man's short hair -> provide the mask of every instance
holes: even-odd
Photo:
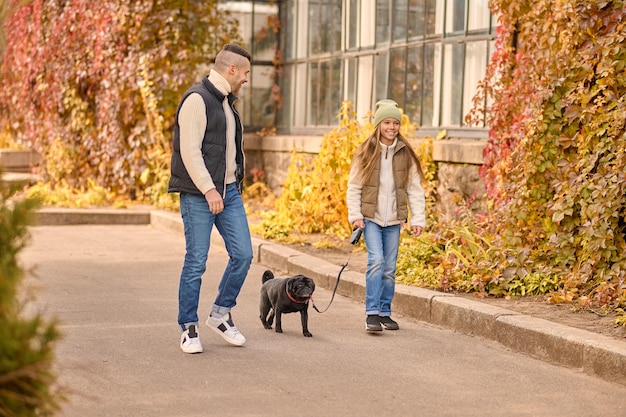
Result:
[[[224,45],[222,51],[226,51],[231,52],[244,57],[250,62],[251,60],[251,56],[245,49],[238,45],[231,43]]]

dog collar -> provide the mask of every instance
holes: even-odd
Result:
[[[311,301],[312,296],[308,297],[306,300],[302,301],[296,300],[289,292],[287,288],[286,289],[286,293],[289,299],[294,302],[304,304],[309,302],[310,299]]]

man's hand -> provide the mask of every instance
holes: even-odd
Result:
[[[205,194],[205,198],[208,204],[210,210],[212,214],[216,215],[222,212],[224,208],[224,205],[222,197],[214,187]]]

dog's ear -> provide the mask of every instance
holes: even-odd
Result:
[[[302,276],[301,275],[297,275],[292,277],[287,281],[287,285],[290,290],[294,290],[300,284],[302,280]]]
[[[314,290],[315,288],[315,283],[313,279],[308,277],[304,276],[304,280],[308,286],[311,286]]]

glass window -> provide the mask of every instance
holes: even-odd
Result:
[[[308,9],[308,24],[309,55],[316,55],[323,51],[322,44],[322,33],[319,32],[321,28],[319,24],[322,17],[321,6],[318,0],[309,0]]]
[[[324,101],[323,106],[326,110],[321,124],[326,125],[338,125],[337,115],[340,109],[343,95],[342,96],[341,83],[341,73],[342,69],[341,65],[342,61],[340,58],[335,58],[325,63],[325,72],[326,76],[325,83],[322,85],[325,87],[323,97]]]
[[[307,108],[308,115],[307,120],[307,124],[314,125],[318,125],[320,120],[319,115],[319,105],[318,107],[319,100],[320,82],[321,84],[318,62],[310,62],[308,71],[309,79],[308,85],[309,87],[308,93],[309,101]]]
[[[239,33],[247,47],[253,46],[253,8],[252,4],[247,5],[239,2],[231,2],[226,5],[226,9],[230,12],[232,18],[236,19],[239,23]],[[254,51],[249,49],[250,53]]]
[[[360,28],[359,33],[359,46],[361,49],[373,47],[376,43],[377,29],[376,31],[377,13],[376,14],[377,7],[377,3],[373,1],[369,1],[365,2],[360,2],[359,25]]]
[[[461,124],[461,106],[463,87],[463,79],[464,59],[463,54],[465,45],[461,43],[445,44],[443,62],[444,62],[442,78],[441,107],[441,124],[444,126],[457,126]]]
[[[286,60],[293,59],[296,55],[295,49],[296,31],[296,4],[294,0],[286,0],[280,8],[280,19],[282,28],[281,32],[281,43],[284,53],[284,57]]]
[[[408,5],[407,0],[393,0],[392,25],[393,37],[393,41],[406,41],[407,35],[407,9]]]
[[[309,36],[307,36],[309,29],[309,11],[307,7],[307,4],[297,0],[294,6],[296,23],[293,29],[294,30],[293,35],[296,40],[295,52],[298,59],[304,59],[308,57],[309,53]]]
[[[464,117],[473,105],[472,100],[479,82],[484,76],[494,38],[494,19],[489,10],[489,0],[285,0],[276,3],[281,8],[282,30],[288,31],[281,46],[285,53],[283,65],[284,77],[280,80],[285,108],[275,110],[284,125],[302,127],[325,127],[337,124],[336,117],[343,99],[353,103],[359,117],[365,116],[367,111],[373,110],[376,101],[385,98],[395,99],[412,121],[426,128],[465,126]],[[266,105],[255,104],[250,111],[263,120],[272,108]],[[260,32],[263,28],[260,21],[267,17],[255,9],[254,32]],[[268,97],[254,96],[254,102],[272,99]],[[260,49],[258,56],[262,57],[270,50]],[[275,4],[268,0],[258,0],[265,5]],[[252,91],[257,85],[251,81]]]
[[[358,38],[359,34],[358,28],[359,24],[360,0],[349,0],[348,21],[348,28],[347,32],[348,34],[347,45],[348,49],[353,49],[359,46]]]
[[[407,26],[408,37],[410,40],[423,38],[425,31],[425,0],[410,0],[408,4],[408,28]]]
[[[307,75],[307,63],[296,64],[295,78],[294,87],[292,91],[292,97],[294,104],[294,113],[293,122],[295,126],[305,126],[307,121],[306,117],[307,115],[307,85],[309,85]]]
[[[371,54],[367,54],[359,57],[358,62],[357,96],[356,106],[355,110],[360,111],[360,116],[362,117],[366,116],[366,112],[371,112],[374,92],[373,86],[375,83],[375,65],[374,61],[375,55]]]
[[[486,71],[487,61],[488,41],[482,41],[478,42],[471,42],[466,44],[465,63],[465,70],[463,86],[463,119],[470,110],[473,106],[472,101],[476,93],[478,84],[484,76]],[[465,125],[465,121],[463,120],[463,125]]]
[[[272,87],[274,84],[274,77],[275,71],[273,65],[254,65],[251,69],[250,84],[247,89],[251,91],[250,99],[242,100],[249,106],[244,119],[244,124],[248,126],[263,127],[271,126],[274,122],[275,110],[275,101],[272,96]]]
[[[404,108],[404,99],[406,87],[406,50],[404,47],[393,49],[390,53],[389,80],[390,85],[388,98],[395,100],[401,108]]]
[[[389,42],[390,38],[390,28],[391,24],[390,19],[390,15],[389,0],[376,0],[376,45],[383,44]]]
[[[323,40],[322,45],[322,50],[325,52],[336,52],[342,50],[342,8],[342,0],[325,0],[326,3],[322,9],[322,25],[321,32]]]
[[[465,28],[465,0],[447,0],[446,17],[446,26],[445,24],[447,34],[464,34]]]
[[[328,52],[341,51],[342,17],[342,4],[341,0],[309,0],[309,53],[312,55]]]
[[[440,34],[444,31],[442,30],[443,24],[443,1],[439,0],[426,0],[426,11],[425,18],[426,36],[431,35]]]
[[[438,126],[438,109],[440,85],[440,56],[441,44],[428,43],[424,45],[423,62],[424,71],[423,76],[423,81],[422,108],[421,125],[427,127]]]
[[[292,123],[293,97],[292,92],[296,91],[293,87],[293,74],[294,66],[284,66],[282,70],[282,74],[279,81],[281,88],[276,93],[280,94],[279,101],[279,105],[277,109],[277,115],[276,126],[280,128],[286,128],[290,127]]]
[[[406,87],[404,107],[405,112],[412,122],[421,124],[421,108],[423,97],[423,88],[422,84],[423,70],[423,45],[419,45],[414,47],[409,48],[407,52],[406,79]]]
[[[278,6],[265,3],[255,2],[253,7],[254,35],[251,45],[253,45],[251,53],[255,61],[272,61],[274,57],[277,46],[278,38],[275,28],[278,24],[277,20]]]
[[[378,100],[387,98],[387,89],[389,73],[388,69],[389,67],[389,54],[385,52],[375,56],[375,78],[374,83],[375,93],[374,100],[371,107],[373,109],[375,108],[375,104]]]
[[[490,22],[491,16],[489,6],[489,0],[469,0],[468,15],[468,32],[479,31],[488,31],[490,28]]]
[[[491,95],[487,95],[484,100],[484,102],[477,104],[486,110],[491,107],[493,103],[493,98]],[[495,45],[495,41],[487,41],[488,47],[487,55],[492,55]],[[480,123],[477,124],[476,127],[486,127],[486,114],[483,114],[483,117]],[[480,75],[480,79],[484,79],[484,72]],[[469,51],[469,44],[468,49],[467,55],[473,53]],[[464,111],[468,112],[471,107]],[[474,94],[475,94],[476,89],[474,89]],[[485,69],[487,64],[485,63]],[[473,101],[472,106],[473,108]]]
[[[329,61],[324,61],[319,64],[320,72],[320,81],[318,101],[317,103],[309,103],[313,106],[318,106],[320,110],[318,113],[317,125],[329,125],[331,119],[329,116],[329,112],[332,102],[329,89],[332,88],[332,75]]]
[[[274,28],[278,25],[277,18],[279,7],[268,0],[256,0],[258,1],[230,2],[224,4],[225,9],[229,11],[232,17],[238,20],[243,41],[252,56],[251,69],[249,77],[249,83],[240,91],[239,95],[243,100],[239,103],[242,120],[246,126],[254,127],[269,126],[274,124],[276,100],[272,96],[272,90],[275,80],[275,69],[272,63],[278,47],[278,36]]]
[[[340,108],[342,93],[340,85],[341,77],[341,61],[338,57],[337,59],[309,63],[309,84],[308,117],[307,124],[318,126],[323,126],[336,124],[336,115]]]
[[[495,34],[497,26],[498,26],[498,16],[494,15],[492,15],[491,18],[491,28],[490,33],[494,33]]]
[[[357,58],[346,59],[345,91],[344,95],[348,101],[354,104],[358,103],[357,102],[358,82],[358,65]]]
[[[495,50],[495,41],[490,41],[489,44],[489,52],[490,59]],[[491,95],[487,95],[487,99],[486,108],[491,108],[491,107],[493,104],[493,98]]]

